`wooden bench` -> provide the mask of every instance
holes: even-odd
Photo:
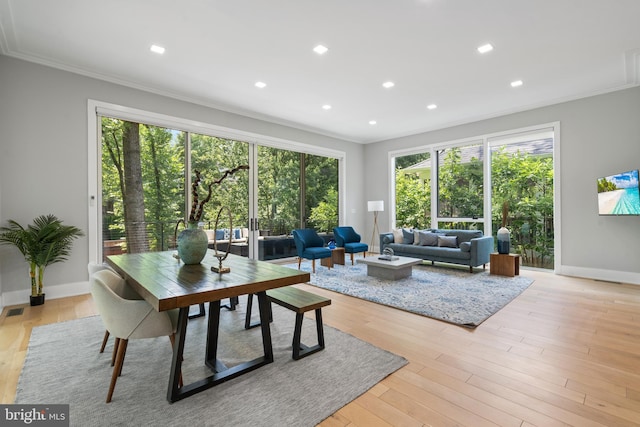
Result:
[[[279,305],[295,312],[296,316],[293,340],[292,344],[293,350],[292,359],[297,360],[324,349],[325,345],[324,340],[323,325],[321,312],[321,308],[331,304],[331,300],[327,298],[302,290],[292,286],[287,286],[266,291],[269,301]],[[302,325],[304,317],[304,312],[315,310],[317,336],[318,338],[318,344],[310,347],[301,342]],[[245,329],[259,325],[250,323],[253,294],[248,295],[247,311],[245,321]]]

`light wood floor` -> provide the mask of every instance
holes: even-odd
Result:
[[[522,270],[521,274],[535,279],[534,284],[515,300],[474,330],[467,329],[305,285],[300,286],[331,298],[332,305],[322,310],[325,323],[406,358],[411,362],[323,422],[321,426],[521,426],[640,426],[640,287],[563,277],[537,271]],[[0,403],[13,402],[32,326],[95,315],[95,308],[89,295],[46,301],[44,306],[32,308],[27,306],[22,316],[6,317],[7,308],[0,318]]]

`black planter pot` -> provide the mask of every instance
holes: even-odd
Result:
[[[30,298],[30,305],[33,306],[43,305],[45,301],[45,293],[38,295],[35,296],[31,295]]]

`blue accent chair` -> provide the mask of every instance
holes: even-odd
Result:
[[[338,247],[344,247],[346,253],[350,254],[352,266],[354,263],[354,254],[357,253],[363,252],[365,257],[368,250],[368,245],[364,243],[361,243],[361,236],[350,226],[342,226],[333,228],[335,241]]]
[[[292,233],[298,257],[298,268],[300,269],[301,262],[303,258],[312,260],[312,270],[315,274],[315,259],[330,258],[332,254],[331,250],[324,246],[324,240],[312,229],[294,229]]]

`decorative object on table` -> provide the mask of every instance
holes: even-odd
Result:
[[[40,216],[34,219],[33,223],[25,228],[13,220],[9,220],[9,227],[0,227],[0,243],[14,245],[22,254],[30,266],[31,290],[30,302],[32,306],[44,304],[45,296],[43,289],[43,278],[46,267],[52,264],[65,261],[70,253],[73,240],[84,235],[83,231],[74,226],[63,225],[61,220],[50,214]]]
[[[203,199],[199,198],[198,188],[202,180],[200,171],[195,170],[196,178],[192,183],[192,204],[187,227],[179,235],[176,240],[178,245],[178,257],[186,264],[199,264],[206,254],[208,247],[208,238],[205,231],[199,228],[199,224],[204,214],[204,207],[206,203],[210,201],[212,194],[212,188],[214,184],[219,184],[230,175],[234,174],[240,170],[245,170],[249,169],[249,165],[240,165],[233,169],[225,171],[223,175],[219,180],[211,182],[207,188],[207,196]],[[176,226],[176,232],[179,223],[184,220],[179,220]]]
[[[510,231],[506,227],[509,206],[507,201],[504,201],[502,208],[502,224],[501,228],[497,231],[497,238],[498,254],[508,254],[510,251]]]
[[[332,250],[336,248],[336,243],[334,239],[330,239],[328,243],[328,244],[329,249],[333,249]]]
[[[386,247],[383,251],[382,255],[378,257],[379,258],[377,259],[391,261],[396,260],[399,258],[396,256],[394,256],[394,252],[392,248]]]
[[[369,246],[373,251],[375,239],[376,234],[379,234],[379,230],[377,222],[378,213],[384,211],[384,201],[381,200],[377,201],[368,201],[368,212],[374,212],[374,224],[372,234],[371,242]]]
[[[199,264],[204,258],[207,252],[208,246],[208,237],[205,231],[199,227],[199,223],[196,221],[189,221],[187,227],[181,231],[176,240],[179,259],[180,259],[187,265],[192,265]],[[180,219],[176,225],[176,232],[180,222],[184,223],[184,220]]]
[[[228,256],[229,252],[218,252],[217,243],[217,237],[214,237],[214,245],[213,243],[215,253],[214,255],[218,260],[219,264],[218,267],[212,266],[211,270],[219,274],[228,273],[231,271],[229,267],[223,267],[222,263]],[[216,217],[214,229],[217,230],[221,213],[226,210],[228,216],[229,224],[229,230],[233,230],[232,219],[232,215],[231,210],[227,207],[221,207]],[[228,244],[227,248],[231,247]]]

